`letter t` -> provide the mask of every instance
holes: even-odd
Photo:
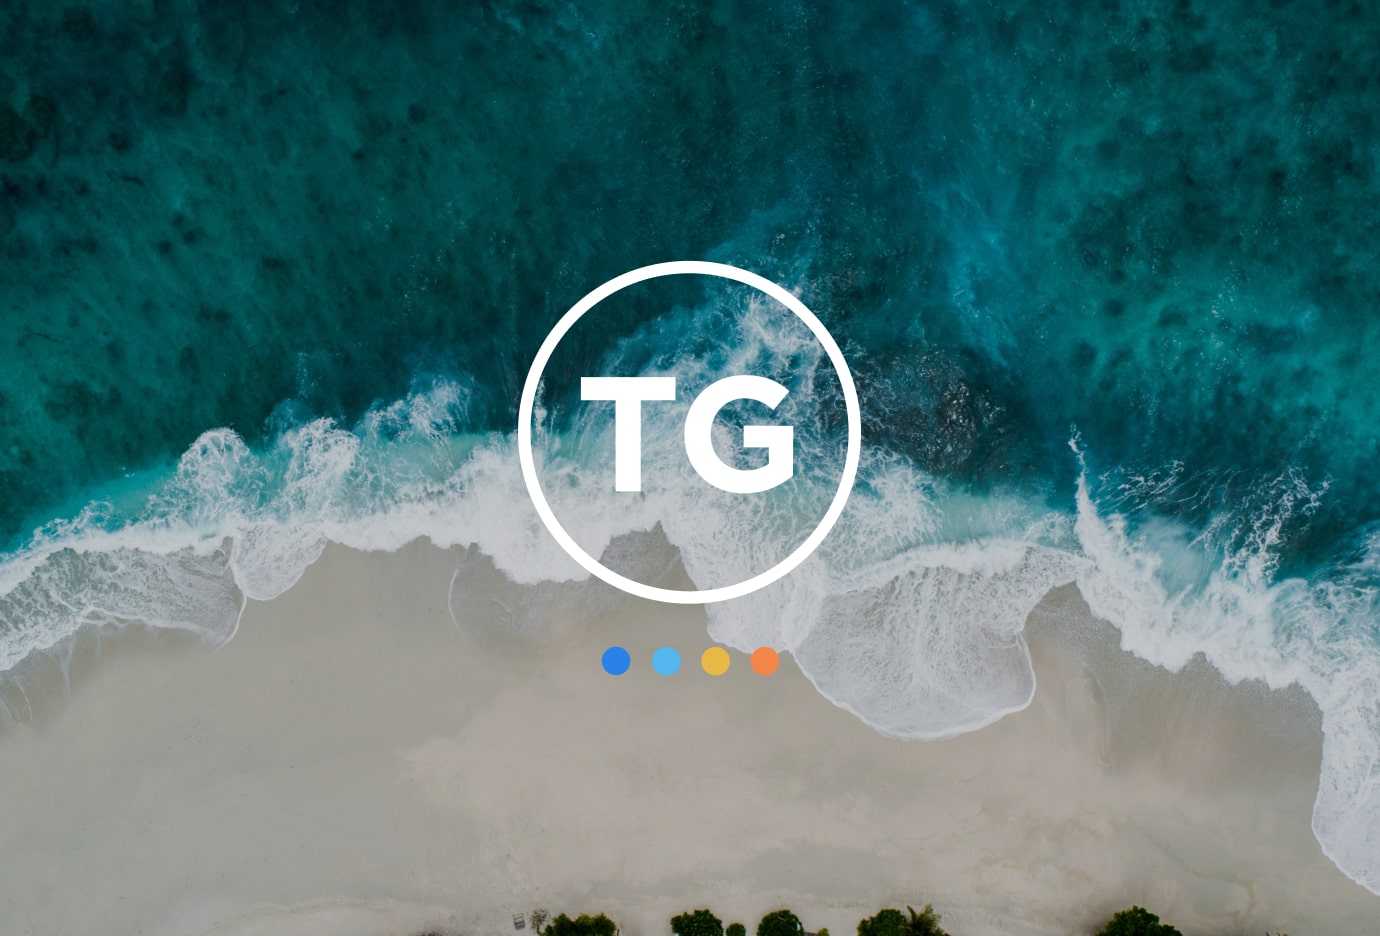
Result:
[[[675,377],[584,377],[581,381],[581,400],[615,401],[615,490],[621,492],[641,492],[642,421],[641,416],[641,403],[645,400],[667,401],[676,399]]]

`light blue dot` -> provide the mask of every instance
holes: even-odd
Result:
[[[627,650],[619,646],[612,646],[605,651],[602,657],[602,664],[605,671],[610,675],[617,676],[624,674],[630,668],[631,658]]]
[[[654,652],[652,663],[655,672],[661,675],[673,675],[680,669],[681,659],[677,650],[671,647],[663,647]]]

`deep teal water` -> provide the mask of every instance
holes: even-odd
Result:
[[[1045,508],[1058,520],[1039,543],[1080,546],[1108,571],[1115,557],[1141,556],[1145,589],[1094,605],[1121,625],[1129,646],[1163,663],[1209,647],[1223,621],[1247,621],[1219,642],[1228,674],[1303,680],[1324,708],[1329,741],[1315,827],[1330,856],[1366,886],[1380,887],[1380,806],[1369,801],[1380,761],[1380,545],[1380,401],[1375,360],[1380,351],[1380,11],[1361,2],[1223,2],[564,3],[115,0],[85,4],[10,4],[0,11],[0,544],[0,651],[43,647],[94,613],[175,625],[234,616],[233,583],[258,598],[243,554],[231,577],[137,561],[90,541],[50,556],[45,543],[149,520],[215,530],[226,500],[295,524],[339,513],[341,496],[302,478],[345,477],[362,511],[382,511],[412,480],[445,478],[486,432],[511,433],[527,365],[555,319],[596,284],[642,264],[695,257],[737,264],[797,289],[843,345],[859,385],[869,451],[915,468],[945,492],[942,524],[877,538],[900,552],[922,540],[972,541]],[[554,402],[612,354],[655,363],[647,337],[659,327],[710,345],[722,324],[691,289],[665,294],[667,313],[631,302],[572,336],[548,382]],[[218,597],[149,612],[128,571]],[[874,725],[907,738],[940,734],[853,702]],[[824,692],[834,692],[826,656],[801,646],[796,655]],[[329,465],[353,444],[366,466],[331,476]],[[1136,616],[1149,607],[1173,609],[1168,632]],[[319,416],[354,429],[354,440],[321,434]]]
[[[553,318],[595,283],[648,261],[712,255],[778,277],[801,268],[809,303],[853,345],[873,439],[914,454],[934,470],[978,484],[1017,482],[1068,499],[1075,467],[1064,445],[1075,423],[1100,471],[1184,463],[1188,480],[1230,478],[1248,488],[1293,467],[1311,486],[1330,481],[1321,526],[1297,544],[1320,553],[1378,513],[1374,303],[1380,298],[1375,171],[1378,17],[1356,3],[713,4],[159,3],[12,6],[3,13],[0,233],[0,530],[19,537],[69,499],[124,472],[169,464],[205,428],[227,425],[254,439],[314,414],[353,416],[436,373],[473,385],[472,426],[509,428],[526,363]]]

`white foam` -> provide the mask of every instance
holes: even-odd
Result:
[[[1217,514],[1201,534],[1154,538],[1130,536],[1125,514],[1099,515],[1085,471],[1078,483],[1077,537],[1088,564],[1081,567],[1076,580],[1092,611],[1120,627],[1123,648],[1170,669],[1178,669],[1200,652],[1231,682],[1254,677],[1276,688],[1297,682],[1316,700],[1323,714],[1324,744],[1312,827],[1324,851],[1349,878],[1380,894],[1380,662],[1380,533],[1365,543],[1356,559],[1320,570],[1310,579],[1276,579],[1280,549],[1290,520],[1315,510],[1323,489],[1311,489],[1290,471],[1263,485],[1235,509]],[[1173,553],[1178,550],[1215,551],[1219,557],[1203,584],[1170,591],[1158,573],[1168,561],[1182,567],[1195,564]]]
[[[827,596],[809,636],[794,651],[799,664],[822,693],[881,732],[894,737],[936,739],[975,730],[1029,704],[1036,686],[1030,657],[1021,634],[1027,615],[1051,587],[1069,579],[1073,564],[1069,554],[1017,542],[990,542],[918,549],[885,564],[879,571]]]
[[[49,649],[84,625],[143,623],[156,627],[190,630],[213,642],[231,634],[243,605],[229,568],[228,553],[223,548],[206,555],[191,547],[166,552],[120,547],[90,552],[61,547],[48,553],[17,586],[6,591],[0,598],[0,671],[11,668],[31,653]]]

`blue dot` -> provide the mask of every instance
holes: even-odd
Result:
[[[681,659],[679,653],[673,647],[663,647],[654,652],[652,663],[655,672],[661,675],[672,675],[680,669]]]
[[[629,669],[631,661],[630,655],[627,650],[619,646],[614,646],[607,649],[602,656],[602,664],[605,671],[610,675],[617,676],[624,674]]]

